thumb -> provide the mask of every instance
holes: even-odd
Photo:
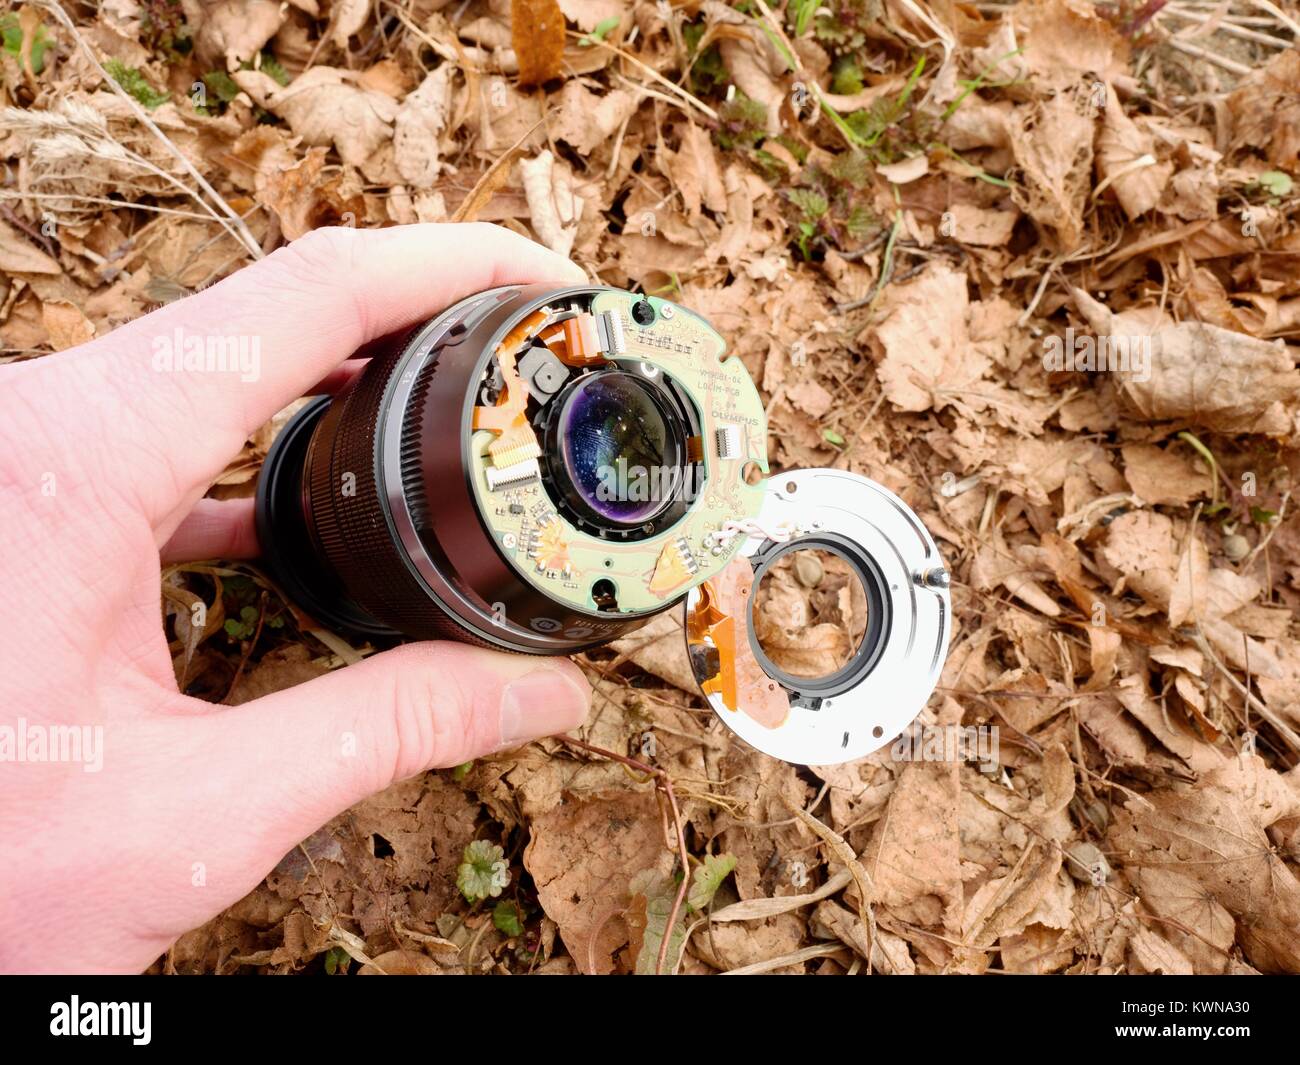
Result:
[[[491,752],[566,731],[581,724],[589,708],[590,690],[579,668],[566,659],[506,654],[458,644],[434,642],[405,645],[300,685],[221,712],[222,741],[257,754],[248,760],[249,778],[235,793],[251,824],[265,824],[272,815],[275,833],[283,832],[287,847],[306,837],[344,809],[400,780],[428,769],[454,766]]]

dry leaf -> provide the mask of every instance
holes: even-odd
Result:
[[[232,72],[238,69],[240,63],[254,59],[272,37],[277,33],[284,21],[283,5],[272,0],[221,0],[207,10],[196,39],[196,48],[199,55],[206,63],[224,66]]]
[[[440,138],[447,125],[452,102],[452,90],[456,69],[451,63],[444,63],[427,76],[418,88],[403,100],[395,118],[393,139],[395,164],[403,181],[416,189],[432,188],[442,168],[440,161]]]
[[[311,146],[334,145],[343,161],[357,167],[366,163],[379,148],[392,138],[392,123],[398,113],[398,103],[386,94],[352,85],[350,72],[327,67],[312,67],[284,88],[259,71],[235,71],[230,77],[257,101],[287,121],[294,132]]]
[[[1104,122],[1096,142],[1096,164],[1099,177],[1112,189],[1128,217],[1133,220],[1152,209],[1160,200],[1174,168],[1171,163],[1157,161],[1154,152],[1154,139],[1138,128],[1122,109],[1113,90],[1108,93]]]
[[[1122,371],[1116,374],[1123,395],[1144,418],[1155,420],[1183,420],[1222,433],[1250,432],[1285,437],[1295,432],[1296,407],[1300,402],[1300,372],[1295,369],[1295,357],[1284,344],[1267,342],[1214,326],[1192,322],[1152,321],[1152,315],[1132,310],[1117,314],[1077,287],[1073,292],[1076,305],[1097,335],[1126,340],[1132,350],[1139,351],[1149,342],[1149,374]]]
[[[349,37],[359,32],[368,19],[371,7],[371,0],[332,0],[331,9],[331,38],[335,46],[343,50],[347,50]]]
[[[566,162],[557,159],[547,150],[533,158],[520,160],[519,167],[533,228],[540,242],[559,254],[567,256],[571,250],[577,233],[577,227],[584,208],[584,201],[576,194],[576,183],[571,169]]]
[[[89,341],[95,334],[95,327],[78,307],[67,301],[47,301],[42,303],[42,317],[54,351],[62,351]]]
[[[57,261],[34,245],[32,241],[4,222],[0,222],[0,270],[7,274],[34,274],[57,275],[62,273],[62,269]]]
[[[1300,925],[1300,879],[1275,852],[1264,829],[1300,808],[1300,796],[1256,756],[1243,756],[1208,774],[1183,793],[1164,790],[1130,800],[1118,813],[1110,841],[1122,866],[1167,869],[1171,866],[1198,884],[1236,918],[1238,939],[1252,965],[1264,972],[1300,973],[1300,940],[1294,932]]]
[[[518,84],[522,87],[540,85],[559,76],[562,70],[565,36],[564,16],[556,0],[511,0],[511,37],[519,65]]]
[[[614,953],[626,942],[629,934],[621,915],[627,904],[630,881],[639,870],[650,869],[666,872],[672,867],[672,857],[665,848],[658,807],[652,792],[620,790],[579,802],[563,802],[533,821],[530,841],[524,853],[524,864],[536,883],[539,903],[560,928],[560,934],[579,968],[588,974],[606,974],[614,969]]]

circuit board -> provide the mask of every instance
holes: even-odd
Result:
[[[666,300],[615,290],[561,299],[533,313],[498,344],[496,371],[502,388],[495,402],[476,407],[470,446],[471,475],[478,507],[501,552],[526,579],[545,594],[581,610],[639,614],[660,609],[727,566],[738,545],[734,537],[722,546],[711,538],[728,522],[753,518],[762,507],[767,466],[765,413],[759,393],[740,359],[726,356],[725,340],[701,317]],[[643,539],[610,538],[580,527],[563,512],[542,478],[538,460],[542,444],[529,424],[545,396],[525,374],[554,352],[555,374],[579,373],[617,364],[639,366],[648,376],[657,371],[675,383],[693,406],[699,430],[688,442],[695,475],[683,483],[690,503],[679,519]]]

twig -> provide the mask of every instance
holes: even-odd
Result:
[[[845,303],[838,304],[835,309],[840,314],[866,306],[872,305],[889,282],[893,271],[893,252],[903,220],[902,211],[898,209],[886,243],[880,275],[876,285],[868,296]]]
[[[451,221],[456,222],[473,221],[486,204],[490,201],[496,190],[503,181],[502,168],[509,166],[525,143],[543,122],[545,118],[540,118],[530,127],[500,156],[491,165],[478,180],[453,214]]]
[[[1206,13],[1170,7],[1161,12],[1176,18],[1197,22],[1202,25],[1213,23],[1215,30],[1224,34],[1285,50],[1294,46],[1290,42],[1216,18]]]
[[[1298,37],[1300,37],[1300,24],[1284,12],[1270,0],[1246,0],[1251,4],[1279,21]]]
[[[53,258],[57,258],[57,251],[46,236],[17,214],[6,204],[0,204],[0,216],[25,233],[42,246],[47,255]],[[22,196],[14,196],[16,200]]]
[[[1165,43],[1176,50],[1214,65],[1240,76],[1245,76],[1251,74],[1251,68],[1232,60],[1225,58],[1207,50],[1176,38],[1169,38]]]
[[[852,876],[858,895],[858,917],[862,924],[867,945],[867,959],[868,973],[872,971],[873,957],[876,949],[877,933],[874,911],[875,893],[874,885],[869,874],[847,842],[837,833],[804,809],[790,801],[786,796],[780,795],[781,802],[799,819],[801,823],[827,844],[834,856],[842,863]]]
[[[1278,512],[1268,532],[1241,565],[1243,570],[1248,569],[1253,563],[1256,557],[1266,548],[1276,532],[1282,525],[1290,497],[1292,493],[1289,488],[1282,497]]]
[[[691,93],[667,79],[635,56],[618,47],[600,39],[589,38],[589,35],[566,29],[567,34],[575,39],[588,40],[588,43],[612,52],[631,63],[679,98],[686,104],[696,109],[715,124],[719,123],[719,116],[716,111],[702,102]]]

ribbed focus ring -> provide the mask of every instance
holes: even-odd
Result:
[[[317,429],[308,460],[308,494],[319,546],[341,579],[350,597],[377,620],[418,638],[454,640],[492,647],[442,611],[410,570],[384,520],[387,503],[378,480],[377,439],[382,402],[410,335],[374,354],[371,365],[347,395],[335,401]],[[428,521],[428,505],[421,487],[420,500],[413,500]],[[419,449],[418,437],[404,431],[404,445]],[[432,364],[422,373],[424,392]],[[316,450],[332,445],[329,455]]]
[[[342,580],[350,597],[378,620],[416,635],[441,635],[447,621],[409,571],[386,525],[377,477],[376,440],[382,398],[398,362],[401,347],[394,347],[377,356],[341,404],[337,400],[319,427],[309,461],[309,493],[320,546]],[[313,454],[318,443],[333,445],[330,454]]]

